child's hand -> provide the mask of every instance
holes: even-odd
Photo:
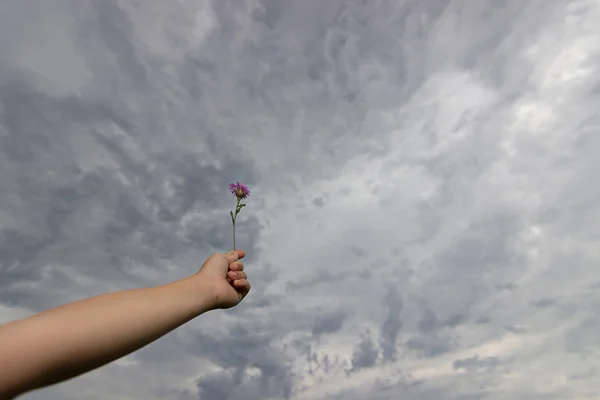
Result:
[[[231,252],[223,254],[214,254],[204,263],[196,275],[198,278],[202,278],[203,285],[211,292],[214,298],[213,308],[218,309],[225,309],[233,307],[240,303],[250,290],[251,286],[244,271],[243,263],[238,260],[245,256],[244,250],[236,250]]]

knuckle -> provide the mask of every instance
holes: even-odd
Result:
[[[243,264],[240,262],[236,261],[231,264],[231,268],[232,267],[236,269],[239,269],[240,271],[243,270]]]

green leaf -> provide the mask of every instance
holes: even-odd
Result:
[[[230,215],[232,220],[233,223],[234,221],[234,216],[232,211],[230,211]]]

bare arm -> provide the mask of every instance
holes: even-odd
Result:
[[[0,327],[0,400],[11,399],[25,392],[63,381],[97,368],[137,350],[203,313],[216,308],[229,308],[240,302],[250,288],[237,254],[218,254],[211,257],[196,275],[173,283],[152,288],[128,290],[94,297],[55,308],[22,320],[9,323]]]

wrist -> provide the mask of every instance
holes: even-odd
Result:
[[[197,275],[183,279],[176,282],[178,286],[178,291],[181,293],[192,308],[197,316],[209,311],[216,309],[216,297],[214,287]]]

